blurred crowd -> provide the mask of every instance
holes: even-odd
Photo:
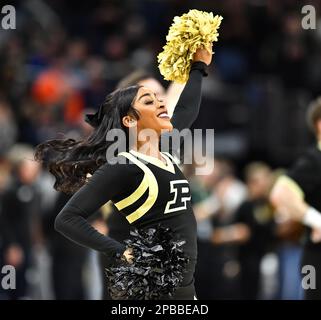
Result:
[[[11,1],[16,9],[16,30],[0,30],[0,265],[11,264],[17,268],[17,290],[0,290],[0,299],[100,299],[103,279],[97,267],[97,257],[95,253],[72,243],[53,230],[53,220],[66,201],[66,196],[53,190],[53,179],[33,159],[34,146],[50,138],[69,137],[77,139],[87,136],[91,129],[83,120],[85,113],[95,110],[121,79],[137,69],[143,69],[153,74],[167,87],[158,72],[156,55],[160,52],[173,17],[194,8],[219,14],[224,17],[209,76],[204,83],[202,107],[194,128],[215,128],[215,170],[209,176],[194,176],[193,165],[185,166],[185,172],[191,182],[195,214],[198,222],[199,258],[196,274],[196,289],[199,299],[301,299],[299,260],[301,252],[302,226],[275,213],[268,200],[268,195],[277,176],[292,162],[302,149],[313,141],[304,122],[304,116],[308,103],[321,93],[321,2],[316,0],[306,2],[316,8],[317,30],[304,30],[301,25],[303,1],[287,0],[283,1],[271,0],[262,1],[236,0],[217,1],[205,0],[170,1],[152,0],[101,1],[80,2],[76,5],[60,0]],[[108,232],[108,214],[103,212],[91,222],[103,232]]]
[[[232,163],[226,158],[214,158],[215,167],[212,174],[205,176],[191,176],[192,196],[194,203],[194,210],[198,224],[198,263],[196,271],[196,290],[200,299],[302,299],[300,263],[303,228],[299,223],[277,213],[270,204],[269,197],[272,186],[283,170],[272,170],[270,166],[263,162],[250,162],[244,169],[242,181],[235,174],[235,169]],[[193,172],[191,168],[187,168],[187,172]]]

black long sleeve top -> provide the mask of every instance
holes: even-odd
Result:
[[[195,265],[197,249],[196,242],[196,223],[190,203],[190,194],[187,181],[169,154],[163,156],[167,162],[167,166],[157,163],[157,159],[137,153],[130,153],[120,154],[119,157],[125,157],[129,160],[129,164],[109,164],[108,162],[100,167],[83,187],[76,192],[57,216],[55,222],[55,229],[76,243],[99,251],[113,258],[117,253],[122,254],[126,248],[124,244],[100,233],[89,224],[87,219],[107,202],[111,200],[131,224],[139,228],[154,226],[159,223],[167,224],[183,238],[187,240],[187,251],[193,262],[190,268],[192,276]],[[201,99],[202,77],[206,75],[204,62],[195,62],[192,67],[188,81],[181,95],[172,118],[173,127],[179,130],[190,127],[198,115]],[[141,160],[147,160],[147,164],[142,164]]]

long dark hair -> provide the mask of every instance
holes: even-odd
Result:
[[[56,179],[54,186],[56,190],[71,194],[77,191],[86,181],[86,177],[88,173],[93,174],[102,164],[106,163],[106,151],[111,142],[106,141],[106,136],[109,130],[114,129],[122,129],[128,136],[128,128],[123,125],[122,118],[127,115],[132,115],[136,120],[140,116],[133,106],[133,102],[140,86],[132,86],[124,89],[119,89],[108,95],[96,114],[91,115],[87,115],[86,121],[94,127],[94,130],[86,139],[79,141],[72,139],[58,139],[50,140],[38,145],[35,152],[35,159],[41,162],[48,168],[50,173],[53,174]]]

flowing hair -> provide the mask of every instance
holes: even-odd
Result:
[[[86,121],[95,128],[88,137],[83,140],[77,141],[73,139],[53,139],[40,144],[36,147],[35,154],[35,160],[43,163],[56,180],[54,186],[55,190],[70,194],[74,193],[85,184],[87,173],[92,174],[103,164],[107,162],[106,155],[107,148],[114,142],[106,141],[107,132],[113,129],[119,129],[123,130],[128,138],[128,128],[123,125],[122,118],[127,115],[131,115],[137,120],[139,117],[138,111],[134,108],[133,103],[140,86],[133,86],[126,88],[117,90],[108,95],[96,114],[87,115]]]

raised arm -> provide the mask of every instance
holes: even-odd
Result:
[[[185,84],[181,84],[176,82],[171,82],[166,91],[166,105],[169,116],[172,117],[176,106],[180,96],[183,90],[184,90]]]
[[[211,63],[212,53],[205,49],[199,48],[194,55],[194,59],[188,80],[175,108],[171,121],[173,125],[173,128],[177,129],[180,131],[191,126],[196,119],[198,115],[201,101],[201,92],[203,76],[207,76],[206,67],[208,65]]]
[[[212,57],[212,53],[205,49],[199,48],[194,55],[194,61],[192,65],[188,81],[187,82],[175,108],[171,121],[173,126],[174,132],[166,132],[161,135],[160,147],[162,151],[170,152],[178,158],[182,158],[179,151],[186,132],[180,132],[184,129],[189,129],[197,117],[199,112],[201,100],[201,95],[202,81],[204,76],[207,76],[206,66],[210,64]],[[177,142],[177,134],[176,130],[178,130],[179,135],[179,139]]]

